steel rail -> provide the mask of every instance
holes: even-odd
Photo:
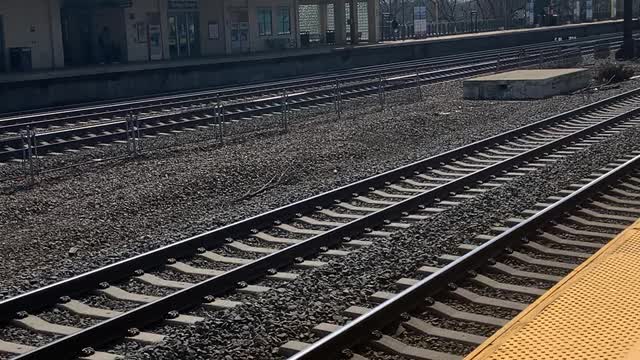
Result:
[[[341,199],[350,198],[352,194],[383,186],[388,182],[394,182],[404,176],[409,176],[428,167],[437,167],[441,162],[471,154],[477,150],[548,127],[586,112],[595,110],[640,94],[639,88],[575,109],[445,152],[344,186],[222,227],[195,236],[101,268],[4,300],[0,301],[0,322],[9,320],[20,311],[32,312],[48,306],[60,296],[77,294],[104,281],[110,281],[128,276],[138,269],[145,269],[154,264],[161,264],[168,258],[178,258],[193,254],[199,247],[209,247],[222,244],[225,238],[236,238],[248,234],[250,229],[260,229],[270,226],[274,221],[292,218],[298,213],[307,213],[313,211],[316,206],[327,206]]]
[[[226,119],[234,119],[261,115],[281,110],[281,95],[277,95],[235,104],[225,105],[224,114]],[[144,128],[145,132],[156,129],[163,130],[173,127],[182,127],[194,125],[204,122],[210,122],[214,119],[204,116],[213,110],[210,106],[205,108],[200,107],[186,110],[176,113],[153,115],[140,118],[142,123],[150,123],[174,120],[177,117],[184,117],[193,116],[206,118],[195,120],[188,120],[178,123],[155,126],[151,128]],[[49,141],[66,136],[115,131],[121,129],[126,122],[122,120],[112,120],[99,124],[52,131],[42,132],[37,135],[39,141]],[[307,91],[289,94],[290,107],[298,108],[305,106],[333,101],[333,89],[315,89]],[[456,71],[463,71],[464,75],[480,73],[485,71],[491,67],[491,63],[486,62],[465,67],[454,67],[421,74],[422,76],[429,75],[424,84],[434,81],[451,78],[450,73]],[[378,83],[377,79],[362,83],[347,85],[341,84],[342,98],[353,98],[360,97],[375,93],[377,89],[370,88]],[[17,148],[21,143],[21,139],[17,137],[0,139],[0,147],[8,147]],[[86,140],[103,141],[116,137],[121,137],[120,133],[104,135],[97,135]],[[49,145],[42,145],[38,148],[46,150],[60,147],[66,143],[58,143]],[[16,155],[22,150],[18,149],[12,152],[0,152],[0,159],[5,158],[11,153]],[[385,84],[385,91],[394,90],[400,86]]]
[[[162,320],[170,311],[183,310],[202,304],[205,296],[219,296],[236,288],[239,282],[249,282],[266,275],[270,269],[280,269],[296,262],[296,260],[321,253],[323,248],[339,245],[346,239],[362,234],[368,228],[375,228],[421,206],[462,190],[467,186],[486,179],[493,175],[512,168],[517,165],[579,139],[611,127],[628,118],[640,115],[640,106],[578,131],[514,156],[422,193],[325,232],[219,275],[140,307],[53,342],[16,358],[17,359],[38,359],[77,356],[83,348],[99,345],[125,336],[127,330],[133,327],[140,328]],[[164,264],[169,257],[179,257],[172,253],[154,265]],[[225,239],[217,239],[220,244]],[[41,302],[46,301],[40,297]]]
[[[0,132],[18,131],[26,125],[31,125],[35,126],[41,124],[55,124],[60,122],[64,123],[69,121],[69,118],[61,118],[57,119],[53,119],[31,122],[27,124],[14,124],[12,125],[0,126]],[[373,81],[366,82],[366,80],[370,80],[371,74],[358,76],[352,76],[349,78],[350,82],[354,83],[358,80],[362,80],[363,83],[353,85],[356,87],[368,86],[374,83]],[[259,98],[258,100],[250,100],[244,103],[239,103],[228,105],[236,107],[238,106],[245,107],[250,106],[257,102],[261,102]],[[538,51],[542,52],[544,49],[555,48],[562,48],[566,49],[566,46],[554,44],[543,47],[539,47]],[[482,58],[474,58],[476,59],[448,63],[448,66],[459,63],[465,64],[479,61]],[[457,68],[452,69],[444,67],[440,68],[433,66],[431,70],[435,72],[442,71],[455,71]],[[401,74],[405,72],[405,70],[396,70],[395,69],[387,74]],[[193,104],[197,102],[201,102],[203,99],[197,99],[187,100],[188,103]],[[511,56],[514,54],[510,54],[505,60],[513,64],[514,60]],[[320,89],[316,92],[325,93],[332,90],[330,89]],[[522,59],[518,58],[518,64],[523,66]],[[558,54],[552,54],[551,59],[552,62]],[[148,110],[151,108],[139,108],[134,110]],[[133,109],[128,109],[120,115],[128,113]],[[270,98],[272,100],[280,98],[280,95]],[[480,64],[472,64],[470,67],[482,65]],[[70,129],[68,130],[61,130],[64,131],[72,131],[76,129]],[[181,112],[188,114],[189,110]],[[166,108],[167,105],[158,105]],[[475,74],[476,72],[471,71],[470,74]],[[160,115],[163,116],[171,116],[172,114],[168,115]],[[305,94],[311,93],[308,90]],[[411,69],[415,72],[415,67]],[[101,113],[93,115],[103,115]],[[7,141],[11,142],[11,137]],[[101,125],[94,125],[97,127]],[[81,130],[82,128],[75,128]],[[444,61],[443,64],[447,64]],[[530,60],[531,56],[528,57]]]
[[[341,357],[344,350],[363,343],[373,338],[372,331],[382,329],[394,322],[404,313],[408,312],[424,303],[426,299],[434,296],[451,284],[466,276],[470,271],[486,265],[489,260],[504,252],[508,248],[513,247],[547,222],[562,216],[567,211],[577,206],[592,196],[598,190],[609,185],[614,181],[636,169],[640,164],[640,154],[603,175],[583,186],[561,200],[546,208],[464,255],[390,299],[377,306],[370,311],[332,333],[324,337],[307,348],[289,358],[289,360],[314,360],[337,359]]]
[[[41,133],[37,135],[38,142],[43,142],[38,147],[41,154],[67,148],[75,144],[86,145],[110,141],[122,137],[121,131],[126,121],[118,120],[95,125]],[[211,107],[186,110],[175,114],[153,115],[140,119],[141,123],[146,125],[143,130],[147,135],[176,128],[181,128],[203,124],[211,124],[215,119],[210,115]],[[233,104],[225,108],[225,118],[243,118],[261,115],[281,110],[281,104],[277,102],[282,96],[278,96],[265,99],[252,100],[246,103]],[[420,73],[419,77],[430,76],[420,81],[424,84],[464,77],[485,72],[494,68],[495,62],[487,62],[463,67],[442,69],[427,73]],[[318,89],[287,96],[290,102],[289,107],[294,109],[308,106],[328,103],[333,100],[332,89]],[[375,95],[379,90],[377,86],[378,80],[369,81],[341,87],[343,93],[342,97],[349,99]],[[11,148],[11,150],[0,151],[0,161],[7,160],[21,156],[23,151],[20,137],[0,139],[0,147]],[[397,77],[385,82],[384,91],[396,90],[415,86],[415,75],[409,75],[404,77]],[[531,54],[521,58],[508,58],[502,62],[502,68],[506,69],[536,63],[538,54]],[[88,134],[92,136],[76,139],[65,139],[57,141],[63,137],[79,136]],[[564,55],[555,53],[551,58],[551,62]],[[184,119],[189,116],[197,119]],[[156,124],[164,121],[170,123]],[[176,117],[182,119],[176,121]]]
[[[108,109],[116,110],[133,105],[144,105],[148,107],[162,101],[181,99],[197,99],[201,97],[221,96],[222,98],[236,94],[242,95],[248,91],[257,92],[263,90],[284,89],[291,86],[314,84],[314,81],[320,83],[333,82],[337,79],[355,76],[369,76],[383,70],[412,69],[418,66],[445,64],[449,62],[469,60],[469,54],[454,54],[427,60],[413,60],[389,64],[384,64],[362,67],[300,78],[287,79],[265,83],[251,84],[237,87],[212,89],[208,90],[167,95],[92,106],[76,107],[46,112],[24,113],[12,116],[0,117],[0,127],[9,124],[21,122],[26,125],[23,120],[27,119],[73,113],[83,117],[92,111]],[[498,54],[506,55],[525,49],[537,49],[552,45],[557,45],[557,42],[545,42],[543,43],[497,49],[485,50],[471,53],[479,58],[494,56]],[[619,39],[615,34],[593,36],[565,41],[563,44],[570,45],[580,43],[589,44]],[[93,115],[109,114],[109,111],[93,113]],[[61,120],[69,121],[68,117]],[[123,111],[131,110],[126,108]]]

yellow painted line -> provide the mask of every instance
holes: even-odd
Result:
[[[464,360],[536,360],[559,359],[640,359],[640,220],[638,220],[583,263],[467,356]]]

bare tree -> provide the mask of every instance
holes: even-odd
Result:
[[[456,11],[458,3],[458,0],[434,0],[438,2],[439,11],[439,15],[440,19],[450,22],[456,22]]]

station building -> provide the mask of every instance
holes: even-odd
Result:
[[[355,36],[362,41],[377,42],[376,27],[378,20],[378,0],[347,3],[343,0],[1,0],[0,5],[0,71],[27,71],[33,69],[49,69],[107,63],[141,62],[276,51],[304,47],[315,42],[322,43],[343,44]],[[301,35],[300,15],[312,18],[305,21]]]

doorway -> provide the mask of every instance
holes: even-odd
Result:
[[[5,48],[4,35],[3,18],[1,14],[0,17],[0,72],[5,72],[6,70],[6,63]]]
[[[249,33],[248,10],[247,8],[237,8],[231,10],[231,30],[230,28],[231,50],[232,53],[244,53],[249,51]]]
[[[63,41],[63,47],[65,62],[65,66],[78,66],[87,65],[93,63],[93,53],[95,49],[91,40],[93,35],[93,17],[91,13],[88,9],[61,9],[61,22]]]
[[[127,58],[127,39],[124,12],[123,8],[117,6],[113,3],[103,2],[99,3],[75,0],[65,0],[61,9],[61,21],[65,66],[83,66],[87,65],[124,62]]]
[[[195,57],[200,55],[199,17],[197,12],[177,12],[169,14],[169,46],[171,59],[172,58]]]

